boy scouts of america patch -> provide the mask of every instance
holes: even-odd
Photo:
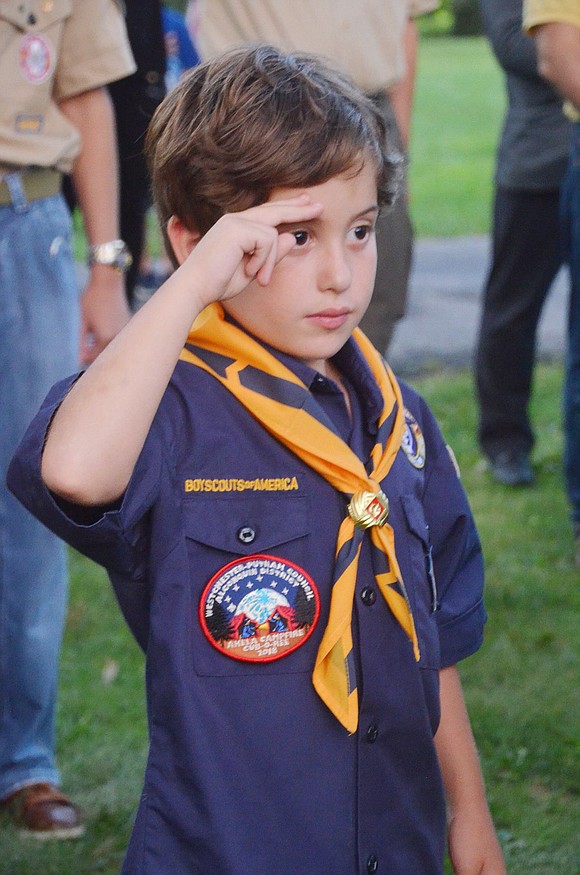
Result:
[[[425,466],[426,454],[425,441],[421,430],[416,420],[410,412],[405,408],[404,410],[405,424],[405,431],[403,435],[401,446],[413,468],[421,469]]]
[[[320,609],[319,593],[311,577],[297,565],[273,556],[258,554],[233,561],[221,569],[211,578],[202,595],[199,608],[199,617],[204,634],[213,646],[227,656],[237,660],[253,662],[271,662],[289,654],[305,643],[317,625]]]

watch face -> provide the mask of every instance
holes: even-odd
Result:
[[[122,272],[126,272],[131,265],[133,261],[132,257],[124,242],[120,240],[116,240],[90,247],[89,254],[89,264],[95,263],[110,266]]]

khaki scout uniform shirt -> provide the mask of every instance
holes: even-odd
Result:
[[[135,67],[125,30],[121,6],[113,0],[0,0],[0,82],[2,86],[2,98],[0,102],[0,172],[34,166],[55,168],[63,172],[70,171],[80,148],[79,134],[58,108],[58,102],[124,77],[133,72]]]
[[[370,93],[390,88],[405,76],[404,29],[408,19],[433,10],[439,6],[439,0],[200,0],[200,20],[199,41],[202,57],[209,58],[243,42],[267,42],[285,51],[302,51],[320,54],[340,64],[362,89]]]

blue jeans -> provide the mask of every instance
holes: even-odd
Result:
[[[0,799],[22,786],[39,781],[60,782],[54,755],[54,730],[59,654],[67,600],[66,556],[63,543],[42,526],[8,493],[5,484],[6,471],[11,457],[25,429],[52,384],[78,367],[79,293],[72,252],[72,232],[69,211],[59,195],[27,204],[17,174],[11,177],[12,205],[0,207]]]
[[[568,347],[567,351],[564,396],[564,422],[565,440],[564,457],[566,488],[571,508],[572,521],[576,528],[580,524],[580,122],[573,125],[570,160],[562,192],[562,212],[564,235],[565,253],[570,265],[571,281],[571,289],[568,328]]]

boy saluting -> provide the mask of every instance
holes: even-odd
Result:
[[[131,628],[147,652],[150,749],[143,793],[123,871],[127,875],[263,875],[347,875],[382,872],[392,875],[442,875],[446,832],[458,875],[505,875],[454,663],[480,646],[484,620],[481,553],[473,520],[447,448],[424,401],[398,381],[357,326],[370,300],[375,268],[374,224],[380,207],[391,199],[397,168],[387,159],[380,119],[352,82],[311,56],[287,55],[261,45],[236,51],[195,69],[163,102],[149,130],[148,147],[157,206],[178,269],[83,375],[53,389],[11,464],[10,485],[23,502],[53,530],[108,569]]]

